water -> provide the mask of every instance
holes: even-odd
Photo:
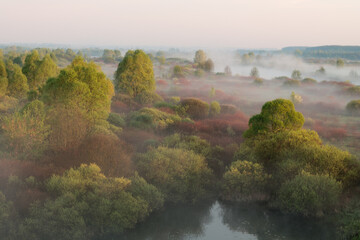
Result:
[[[227,204],[216,201],[212,203],[205,203],[197,206],[185,205],[168,206],[162,211],[153,214],[144,222],[138,225],[135,229],[130,231],[123,236],[116,239],[135,240],[160,240],[164,239],[179,240],[232,240],[236,239],[245,240],[311,240],[334,239],[334,227],[319,220],[304,219],[282,214],[276,211],[267,210],[264,206],[249,204],[242,205],[236,204]]]

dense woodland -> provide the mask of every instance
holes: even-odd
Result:
[[[92,50],[77,52],[70,49],[33,49],[9,48],[0,53],[0,236],[4,239],[60,239],[64,240],[111,239],[145,221],[149,215],[169,204],[196,203],[213,199],[238,203],[260,202],[269,208],[288,214],[329,220],[336,224],[339,239],[360,239],[360,152],[360,87],[348,82],[321,81],[311,78],[303,78],[301,72],[295,69],[291,76],[282,76],[272,79],[263,79],[255,66],[247,76],[234,75],[228,65],[223,72],[214,72],[215,62],[201,50],[196,51],[193,61],[168,56],[166,52],[146,53],[140,49],[123,53],[118,50]],[[244,64],[252,64],[257,57],[252,53],[241,56]],[[326,78],[326,69],[319,69],[317,75]]]

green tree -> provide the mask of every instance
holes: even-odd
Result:
[[[278,205],[283,211],[308,216],[322,216],[326,213],[332,212],[337,204],[342,190],[341,184],[331,177],[324,175],[313,175],[306,173],[300,175],[282,185],[279,191],[278,197],[276,201]]]
[[[346,106],[346,110],[352,113],[359,113],[360,111],[360,100],[353,100],[349,102]]]
[[[220,104],[216,101],[212,101],[214,102],[211,102],[210,107],[209,115],[213,117],[219,115],[221,110]]]
[[[206,72],[213,72],[214,68],[214,63],[210,58],[206,60],[204,64],[204,67],[203,67]]]
[[[59,74],[58,68],[56,64],[50,56],[48,53],[42,60],[38,62],[38,64],[35,75],[35,78],[28,82],[30,89],[35,89],[44,85],[49,78],[55,77]]]
[[[225,76],[232,76],[232,72],[230,67],[228,66],[226,66],[224,70]]]
[[[107,63],[114,63],[115,61],[115,52],[113,50],[105,49],[104,48],[102,59],[103,57],[104,62]]]
[[[23,158],[35,158],[41,155],[46,148],[47,144],[46,140],[49,133],[49,126],[45,122],[46,115],[45,114],[45,108],[43,102],[36,100],[26,105],[22,110],[11,115],[7,116],[3,119],[2,126],[6,140],[6,144],[8,148],[16,157]]]
[[[29,216],[24,220],[23,227],[21,234],[24,236],[24,239],[33,239],[44,240],[48,239],[61,240],[86,240],[91,234],[87,231],[85,221],[81,214],[81,209],[85,207],[83,203],[76,200],[75,196],[71,194],[66,194],[54,200],[47,200],[43,205],[39,203],[36,204],[31,207]]]
[[[25,63],[22,69],[23,72],[27,78],[29,87],[31,90],[35,90],[45,84],[48,79],[48,78],[55,77],[58,73],[58,68],[56,64],[51,57],[50,54],[46,54],[45,56],[41,61],[40,59],[38,51],[34,50],[32,53],[26,56]]]
[[[302,76],[301,72],[298,70],[294,70],[292,73],[291,77],[293,78],[291,79],[300,80],[301,80]]]
[[[7,89],[9,96],[12,96],[18,98],[24,98],[29,90],[29,86],[28,85],[26,76],[23,74],[20,66],[16,64],[14,64],[10,61],[8,61],[6,66],[8,75],[8,89]]]
[[[22,69],[22,71],[27,78],[28,79],[28,83],[31,87],[36,85],[32,83],[36,83],[36,71],[37,73],[38,66],[40,59],[38,51],[34,50],[31,53],[26,56],[24,65]]]
[[[4,61],[0,59],[0,97],[5,95],[7,90],[8,85],[8,81],[6,69]]]
[[[145,92],[153,92],[155,89],[155,82],[153,70],[153,65],[148,55],[141,50],[137,50],[135,51],[128,51],[125,56],[123,60],[119,64],[117,70],[115,74],[115,88],[117,92],[121,92],[126,93],[135,98],[139,94]]]
[[[207,196],[212,177],[212,171],[208,168],[203,156],[195,154],[194,152],[182,149],[173,149],[162,147],[157,147],[159,148],[149,150],[147,153],[138,155],[136,161],[136,166],[140,174],[149,182],[153,184],[161,190],[165,195],[166,199],[172,202],[195,202],[202,199]]]
[[[198,64],[199,66],[203,66],[207,59],[206,53],[202,50],[197,50],[199,51],[196,51],[194,59],[194,63]]]
[[[282,130],[286,129],[291,130],[291,129],[295,130],[299,129],[303,126],[304,122],[304,117],[300,112],[296,112],[294,105],[290,100],[282,99],[277,99],[272,101],[266,102],[263,106],[260,114],[255,115],[249,119],[249,128],[244,134],[245,137],[250,137],[260,133]]]
[[[344,66],[345,63],[343,59],[339,58],[338,58],[336,62],[336,66],[340,68]]]
[[[173,76],[179,78],[180,78],[184,77],[184,73],[182,67],[179,65],[175,65],[173,69]]]
[[[110,232],[121,232],[125,229],[133,227],[137,221],[142,221],[149,212],[147,203],[144,199],[133,197],[131,193],[127,192],[126,189],[131,183],[130,179],[120,178],[107,178],[101,173],[101,169],[94,164],[86,165],[82,164],[79,168],[66,171],[62,176],[54,176],[47,182],[47,190],[60,197],[69,194],[73,194],[78,202],[84,204],[88,204],[89,208],[83,209],[81,213],[89,230],[99,234]]]
[[[3,193],[0,190],[0,235],[3,239],[8,240],[16,239],[17,238],[12,238],[15,230],[16,229],[15,227],[16,213],[12,202],[8,201]]]
[[[204,118],[208,116],[209,110],[209,104],[199,99],[193,98],[186,98],[188,99],[183,99],[180,103],[180,105],[184,108],[186,112],[191,118],[198,119]]]
[[[42,97],[45,103],[51,106],[65,105],[68,108],[76,109],[85,114],[89,119],[91,124],[95,124],[102,121],[106,121],[107,118],[110,111],[110,105],[113,94],[113,86],[111,82],[96,64],[92,62],[90,63],[85,62],[82,57],[76,57],[70,65],[61,71],[58,77],[49,79],[43,89],[43,95]]]
[[[319,75],[325,75],[326,73],[326,71],[324,67],[322,65],[318,70],[317,69],[315,73]]]
[[[264,200],[266,187],[268,181],[270,177],[268,174],[266,174],[263,168],[260,164],[251,162],[238,160],[232,163],[228,170],[225,172],[224,177],[222,189],[222,198],[234,201]]]
[[[250,73],[250,76],[255,78],[259,78],[259,72],[257,68],[255,67],[253,67]]]

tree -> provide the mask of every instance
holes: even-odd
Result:
[[[141,50],[134,51],[128,51],[125,56],[123,60],[119,64],[117,70],[115,74],[115,88],[117,92],[126,93],[133,97],[135,97],[143,92],[153,92],[155,89],[155,82],[153,70],[153,65],[148,55]]]
[[[282,99],[277,99],[272,101],[266,102],[263,106],[260,114],[255,115],[249,119],[249,128],[244,134],[245,137],[250,137],[261,133],[286,129],[291,130],[301,129],[304,123],[304,117],[300,112],[296,112],[294,105],[290,100]]]
[[[346,110],[348,110],[350,112],[355,113],[359,113],[360,111],[360,100],[353,100],[349,102],[346,106]]]
[[[22,69],[23,72],[27,78],[29,87],[31,90],[35,90],[45,84],[48,79],[48,78],[55,77],[58,73],[58,67],[49,54],[45,54],[47,55],[41,60],[40,59],[38,51],[34,50],[32,53],[26,56],[25,63]]]
[[[36,73],[38,68],[38,64],[40,60],[39,54],[38,51],[34,50],[31,53],[26,56],[24,65],[22,69],[22,71],[27,78],[28,79],[28,83],[30,83],[31,87],[35,86],[36,85],[32,83],[36,83]]]
[[[45,108],[43,102],[36,100],[35,101],[28,103],[22,110],[11,115],[7,116],[3,119],[2,126],[6,140],[6,144],[8,148],[16,157],[21,158],[35,158],[40,156],[46,148],[47,144],[46,140],[49,133],[49,126],[45,122]]]
[[[208,116],[209,110],[209,105],[205,102],[199,99],[193,98],[189,98],[181,101],[180,104],[185,110],[188,115],[192,118],[197,119],[206,118],[204,117]]]
[[[42,60],[38,62],[38,64],[35,75],[35,78],[28,82],[30,89],[36,89],[44,85],[48,79],[57,76],[59,72],[58,73],[58,68],[56,64],[50,56],[48,53]]]
[[[321,216],[334,210],[334,208],[338,202],[342,189],[341,183],[330,177],[325,175],[313,175],[306,173],[302,173],[294,178],[294,179],[287,182],[282,185],[279,191],[277,202],[278,205],[283,211],[308,216]]]
[[[30,223],[27,229],[37,237],[45,234],[46,239],[88,239],[87,235],[98,238],[107,234],[118,234],[127,229],[133,228],[137,222],[142,221],[152,210],[161,206],[162,202],[161,194],[156,189],[141,181],[141,179],[136,179],[134,189],[129,190],[131,187],[131,180],[124,178],[110,178],[106,177],[101,173],[101,169],[95,164],[87,165],[83,164],[79,167],[65,171],[62,176],[54,175],[46,182],[45,186],[46,190],[54,196],[55,200],[47,200],[43,206],[41,205],[36,206],[29,218],[25,221]],[[50,221],[47,228],[42,225],[45,221]],[[51,238],[56,233],[61,235]],[[31,223],[40,223],[36,226]]]
[[[317,82],[315,79],[311,78],[306,78],[302,80],[302,83],[307,84],[316,84]]]
[[[222,198],[235,201],[263,200],[267,182],[269,180],[270,176],[266,174],[263,168],[260,164],[251,162],[238,160],[232,163],[228,170],[224,173],[224,179],[222,189]]]
[[[344,66],[345,63],[343,59],[339,58],[338,58],[336,62],[336,66],[340,68]]]
[[[291,79],[300,80],[301,80],[302,76],[301,78],[302,75],[300,71],[298,70],[294,70],[292,73],[291,77],[293,78]]]
[[[0,58],[0,97],[5,95],[7,90],[8,85],[8,81],[6,69],[4,62]]]
[[[255,78],[259,78],[259,72],[257,68],[255,67],[253,67],[250,73],[250,76]]]
[[[294,92],[292,92],[290,96],[290,100],[294,103],[292,104],[299,104],[303,102],[303,101],[302,97]]]
[[[15,239],[17,238],[12,238],[12,234],[14,233],[15,227],[15,213],[16,213],[12,202],[8,201],[3,193],[0,190],[0,236],[4,239]]]
[[[230,67],[228,66],[226,66],[224,70],[225,76],[232,76],[232,72]]]
[[[114,63],[115,61],[115,52],[113,50],[105,49],[104,48],[102,59],[103,57],[104,62],[107,63]]]
[[[179,78],[180,78],[184,77],[184,73],[182,67],[179,65],[175,65],[173,69],[173,76]]]
[[[199,50],[197,51],[196,51],[194,59],[194,63],[199,64],[197,65],[201,66],[206,62],[207,58],[206,54],[203,50]]]
[[[49,79],[43,89],[43,93],[42,98],[47,105],[56,107],[54,106],[62,105],[66,108],[75,109],[85,115],[91,124],[95,124],[106,120],[110,111],[110,105],[113,94],[113,86],[111,82],[96,64],[92,62],[90,63],[85,62],[82,57],[76,57],[70,65],[61,71],[58,77]]]
[[[74,195],[68,194],[53,200],[47,200],[42,206],[39,202],[30,208],[30,214],[24,221],[22,232],[24,239],[36,239],[43,240],[47,239],[62,240],[86,240],[90,235],[86,228],[86,225],[83,217],[81,214],[82,203],[77,201]]]
[[[139,155],[135,162],[135,163],[140,175],[144,177],[149,182],[159,188],[165,195],[166,199],[172,202],[195,202],[202,199],[207,196],[212,177],[212,172],[207,166],[204,157],[194,153],[194,152],[182,149],[173,149],[162,147],[157,147],[159,148],[149,150],[147,153]]]
[[[5,78],[7,77],[7,73],[5,64],[3,60],[1,58],[0,61],[0,77],[5,77]]]
[[[212,60],[210,58],[206,60],[204,64],[204,70],[207,72],[213,72],[214,68],[214,64]]]
[[[221,110],[220,104],[216,101],[212,101],[214,102],[211,102],[210,107],[209,115],[213,117],[219,115]]]
[[[324,67],[322,65],[318,70],[317,69],[315,73],[319,75],[325,75],[326,73],[326,71]]]
[[[29,90],[29,86],[28,85],[26,76],[23,74],[20,66],[16,64],[14,64],[10,61],[8,61],[6,66],[8,75],[8,87],[7,91],[9,95],[18,98],[24,98]]]

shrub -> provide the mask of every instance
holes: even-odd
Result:
[[[348,88],[347,87],[346,91],[349,95],[358,96],[360,96],[360,86],[353,86]]]
[[[4,117],[2,124],[2,130],[4,131],[4,135],[6,139],[6,144],[8,148],[15,156],[23,159],[28,158],[34,159],[42,155],[43,151],[46,149],[47,145],[46,139],[49,134],[49,126],[45,122],[45,111],[43,102],[36,100],[26,105],[22,110],[11,115]]]
[[[64,205],[60,204],[59,210],[52,211],[51,209],[44,213],[51,214],[51,219],[55,226],[61,226],[62,216],[57,216],[57,211],[65,212],[68,207],[72,208],[79,214],[69,214],[70,216],[82,218],[86,226],[87,233],[99,236],[106,234],[114,234],[119,233],[126,229],[133,228],[137,222],[142,221],[151,211],[150,205],[145,199],[141,197],[143,189],[147,191],[143,194],[148,199],[157,199],[158,192],[154,191],[148,191],[149,186],[139,187],[135,193],[136,197],[128,189],[131,185],[131,180],[124,178],[108,178],[103,175],[99,167],[94,164],[82,165],[76,169],[71,169],[67,171],[61,176],[54,175],[46,184],[46,189],[57,198],[54,200],[49,200],[46,204],[53,205],[65,198],[71,198],[71,203]],[[36,215],[29,219],[32,221],[42,221],[43,217],[40,213],[40,216]]]
[[[144,154],[139,154],[136,160],[135,159],[137,169],[141,175],[148,181],[160,189],[165,195],[166,199],[172,202],[195,202],[205,198],[208,194],[209,187],[211,182],[212,176],[211,170],[207,166],[204,157],[194,153],[194,152],[182,149],[174,149],[162,147],[158,147],[157,149],[152,149]]]
[[[5,239],[16,239],[10,237],[14,234],[15,226],[15,220],[16,215],[14,207],[12,202],[8,201],[7,200],[2,192],[0,192],[0,236]]]
[[[302,81],[302,83],[307,84],[316,84],[317,82],[315,79],[311,78],[304,78]]]
[[[352,113],[356,113],[360,112],[360,100],[352,100],[354,101],[350,101],[346,106],[346,110]]]
[[[235,114],[237,110],[237,107],[235,105],[229,104],[222,104],[220,105],[221,109],[220,113],[223,114]]]
[[[108,118],[107,120],[109,123],[121,128],[125,127],[125,123],[126,124],[124,119],[122,118],[120,114],[114,113],[110,113]]]
[[[339,229],[339,239],[345,239],[358,240],[360,235],[360,203],[359,199],[353,199],[341,212],[339,216],[339,223],[338,221]]]
[[[149,206],[149,210],[152,211],[156,210],[162,207],[164,203],[164,197],[162,193],[154,186],[146,182],[144,178],[140,177],[136,171],[134,176],[130,178],[131,182],[131,184],[128,190],[134,197],[138,197],[142,198],[148,202]]]
[[[272,101],[266,102],[263,106],[260,114],[255,115],[249,119],[249,128],[244,134],[245,137],[250,137],[259,134],[271,131],[286,130],[284,129],[293,130],[300,129],[304,123],[304,118],[301,113],[296,111],[294,105],[290,100],[282,99],[277,99]]]
[[[135,98],[136,102],[137,102],[143,105],[147,105],[162,101],[163,101],[163,98],[159,95],[153,92],[149,92],[145,91],[146,92],[139,93]]]
[[[174,96],[170,98],[169,101],[171,104],[178,104],[180,101],[181,100],[180,97],[178,97]]]
[[[267,181],[269,180],[270,176],[264,172],[263,168],[260,164],[251,162],[238,160],[232,163],[228,170],[225,172],[224,177],[222,189],[222,197],[225,199],[235,201],[263,200],[266,196],[265,192],[266,188]]]
[[[32,206],[29,216],[25,219],[21,235],[23,235],[25,239],[36,239],[73,240],[84,240],[88,238],[89,234],[87,231],[85,222],[80,212],[83,207],[81,203],[77,202],[75,197],[70,194],[69,195],[65,195],[54,200],[48,200],[42,205],[38,203]]]
[[[198,119],[204,118],[208,116],[209,110],[209,105],[205,102],[199,99],[193,98],[189,98],[181,101],[180,104],[181,106],[186,108],[186,112],[191,118]]]
[[[129,117],[129,126],[130,126],[142,129],[149,129],[153,128],[158,129],[165,129],[170,126],[182,120],[179,116],[163,112],[159,110],[152,108],[144,108],[136,112],[133,112]]]
[[[98,165],[102,170],[106,176],[116,177],[127,176],[132,172],[131,151],[130,147],[124,142],[120,140],[115,136],[102,134],[95,134],[85,139],[83,143],[79,147],[77,159],[77,163],[88,163],[86,164],[94,163]]]
[[[258,77],[256,77],[253,82],[255,85],[260,85],[258,86],[263,85],[263,79]]]
[[[285,87],[298,87],[302,84],[301,83],[299,80],[293,79],[289,79],[287,80],[283,83],[284,88]]]
[[[219,115],[221,110],[220,104],[216,101],[212,101],[214,102],[211,102],[210,107],[209,115],[213,117]]]
[[[309,216],[320,216],[333,211],[337,204],[342,190],[341,184],[331,177],[324,175],[312,175],[304,173],[285,183],[280,188],[276,203],[282,211]]]

